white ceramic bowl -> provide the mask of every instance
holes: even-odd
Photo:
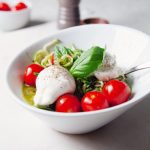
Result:
[[[34,53],[34,52],[42,47],[46,43],[53,39],[58,38],[66,44],[74,43],[78,48],[87,49],[91,47],[92,45],[107,46],[107,50],[110,51],[112,50],[116,55],[118,63],[121,67],[128,68],[132,67],[136,64],[144,62],[150,59],[150,41],[149,36],[139,31],[125,27],[120,26],[116,25],[84,25],[86,26],[81,26],[69,28],[59,32],[53,36],[49,36],[35,43],[22,50],[13,60],[9,66],[8,69],[6,78],[9,89],[12,94],[13,98],[22,106],[33,113],[48,125],[57,130],[65,133],[76,134],[80,134],[89,132],[99,128],[113,120],[119,116],[137,103],[141,101],[150,91],[150,79],[149,81],[150,74],[150,70],[144,71],[140,71],[139,73],[133,74],[132,78],[134,79],[132,88],[133,96],[131,100],[120,105],[106,109],[101,110],[97,111],[88,112],[72,113],[61,113],[48,111],[36,108],[29,105],[23,100],[22,95],[22,79],[24,71],[26,66],[32,62],[30,58]]]
[[[30,2],[23,0],[25,1],[21,1],[23,2],[28,6],[27,8],[22,10],[16,11],[0,11],[0,30],[9,31],[18,29],[23,27],[28,24],[29,20],[30,20],[31,8],[31,3],[28,3]],[[13,1],[13,4],[12,1],[8,0],[4,2],[8,2],[11,6],[14,6],[15,5],[17,1]]]

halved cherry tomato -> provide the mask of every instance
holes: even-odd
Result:
[[[11,10],[10,6],[6,3],[4,2],[0,2],[0,10],[5,11],[10,11]]]
[[[113,106],[123,103],[129,100],[130,94],[131,96],[131,91],[128,85],[124,82],[117,80],[111,80],[107,82],[104,86],[102,90],[102,91],[105,95],[107,98],[110,105]]]
[[[28,66],[27,65],[24,76],[24,81],[27,85],[34,86],[35,86],[36,79],[39,72],[40,73],[44,68],[43,67],[37,64],[32,64]]]
[[[80,103],[77,97],[72,94],[65,94],[61,96],[60,96],[56,102],[56,111],[59,112],[64,112],[68,113],[73,112],[79,112],[80,110]]]
[[[27,5],[25,3],[21,2],[17,3],[15,7],[14,6],[13,10],[21,10],[27,8]]]
[[[84,96],[81,101],[82,110],[85,111],[91,111],[103,109],[108,108],[109,106],[107,99],[103,93],[96,91],[89,91],[91,92],[87,92]]]

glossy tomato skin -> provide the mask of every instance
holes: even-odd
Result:
[[[78,112],[81,110],[80,102],[76,96],[72,94],[65,94],[61,96],[57,99],[56,104],[56,111],[59,112],[71,113]]]
[[[3,11],[10,11],[11,10],[10,6],[6,3],[4,2],[0,2],[0,10]]]
[[[81,101],[82,110],[85,111],[93,111],[103,109],[110,107],[109,106],[107,99],[104,94],[98,91],[89,91],[91,92],[87,92],[83,97]]]
[[[129,100],[129,98],[131,95],[131,91],[129,87],[125,82],[117,80],[111,80],[107,82],[104,86],[102,90],[102,91],[105,95],[107,98],[110,105],[111,106],[119,105],[120,104],[125,102]]]
[[[34,86],[35,86],[36,79],[39,72],[40,73],[44,68],[43,67],[37,64],[32,64],[28,66],[27,65],[24,75],[24,81],[27,85]]]
[[[51,62],[53,66],[55,62],[54,57],[54,52],[52,52],[51,55],[52,59],[51,57]]]
[[[20,2],[16,4],[15,8],[12,9],[15,10],[20,10],[28,8],[27,7],[27,5],[25,3],[21,2]]]

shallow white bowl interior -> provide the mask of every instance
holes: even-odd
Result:
[[[0,11],[0,30],[8,31],[18,29],[25,26],[29,22],[30,18],[31,11],[32,7],[30,2],[26,0],[22,0],[21,2],[24,2],[28,7],[25,9],[18,11]],[[6,0],[2,2],[7,2],[11,7],[15,6],[19,1],[20,3],[20,0]],[[0,0],[1,3],[2,0]]]
[[[72,113],[60,113],[43,110],[30,106],[23,101],[21,87],[22,89],[22,79],[24,71],[26,66],[31,63],[32,57],[35,51],[41,49],[44,44],[52,40],[57,38],[61,40],[64,44],[68,45],[75,44],[79,48],[85,50],[89,48],[94,45],[97,45],[103,47],[107,46],[107,51],[112,51],[116,56],[118,64],[122,67],[126,69],[144,62],[148,61],[150,57],[150,41],[149,36],[139,31],[125,27],[114,25],[86,25],[84,26],[80,26],[67,29],[59,32],[53,36],[49,36],[35,43],[24,49],[16,56],[11,63],[8,68],[7,75],[7,83],[10,90],[14,99],[27,109],[34,113],[38,117],[46,122],[50,126],[55,129],[62,132],[68,133],[79,134],[89,132],[94,130],[106,124],[114,119],[143,99],[150,91],[150,82],[149,78],[150,74],[150,70],[142,71],[132,75],[133,83],[132,92],[133,90],[133,96],[131,100],[123,104],[110,108],[102,110],[90,112]]]

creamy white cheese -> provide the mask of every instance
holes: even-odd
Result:
[[[118,77],[118,76],[123,74],[123,70],[119,67],[117,66],[116,59],[115,55],[109,54],[111,53],[106,53],[103,61],[102,66],[100,66],[100,68],[96,70],[94,74],[97,79],[103,81],[107,81],[114,78]]]
[[[68,70],[58,65],[52,65],[47,68],[46,68],[40,72],[37,78],[36,83],[36,87],[37,89],[36,94],[34,98],[34,102],[35,106],[47,106],[54,103],[57,99],[60,96],[67,93],[74,93],[76,86],[75,81],[71,74],[68,71]]]

